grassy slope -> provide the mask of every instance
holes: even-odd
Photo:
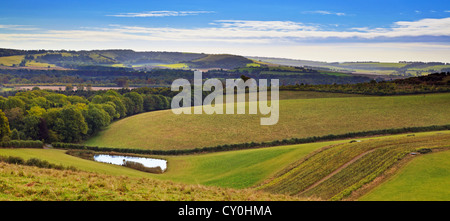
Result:
[[[250,187],[260,182],[282,168],[313,151],[319,148],[343,141],[333,141],[316,143],[247,150],[215,153],[200,155],[172,156],[158,156],[158,158],[165,158],[168,162],[168,170],[163,174],[151,174],[116,165],[107,164],[86,160],[68,155],[63,150],[49,149],[0,149],[0,155],[5,156],[17,156],[26,160],[30,158],[37,158],[49,161],[50,163],[59,164],[66,166],[73,166],[84,171],[95,172],[110,175],[124,175],[132,177],[144,177],[175,181],[192,184],[210,185],[214,186],[240,188]]]
[[[290,167],[262,186],[261,188],[273,193],[284,193],[284,194],[305,196],[324,199],[340,199],[347,196],[353,191],[370,182],[397,162],[397,160],[402,158],[411,152],[421,148],[434,148],[449,147],[450,133],[445,133],[427,136],[398,136],[394,138],[386,139],[376,139],[353,143],[341,144],[317,153],[307,160]],[[427,188],[431,192],[443,192],[449,192],[445,190],[445,183],[440,183],[439,180],[430,180],[433,184],[435,188]],[[448,164],[444,164],[437,167],[440,170],[449,170]],[[434,163],[423,167],[429,170],[435,170]],[[412,180],[422,180],[422,177],[414,177]],[[357,160],[351,161],[358,156],[362,156]],[[408,190],[414,192],[413,188]],[[402,191],[402,186],[398,188]],[[347,161],[351,164],[346,165]],[[327,177],[328,174],[334,175]],[[335,173],[332,171],[340,171]]]
[[[156,66],[161,66],[174,69],[187,69],[190,67],[185,63],[179,63],[175,64],[160,64]]]
[[[189,185],[144,178],[135,178],[124,176],[113,176],[95,173],[66,171],[51,169],[42,169],[35,167],[0,163],[0,200],[17,201],[39,200],[50,201],[116,201],[120,200],[145,201],[155,200],[162,201],[182,201],[186,200],[190,201],[199,200],[205,201],[214,200],[221,201],[240,200],[262,200],[266,201],[275,200],[300,200],[302,199],[283,195],[275,195],[249,189],[240,190],[212,187],[207,187],[196,185]]]
[[[351,139],[335,141],[265,148],[195,155],[175,156],[158,156],[168,160],[168,170],[163,174],[151,174],[142,172],[119,166],[101,163],[82,159],[67,155],[62,150],[46,149],[0,149],[0,155],[10,156],[17,156],[28,159],[33,157],[43,159],[55,164],[62,164],[66,166],[74,166],[81,170],[100,173],[110,175],[123,175],[133,177],[139,177],[154,178],[164,180],[168,180],[190,184],[198,184],[212,186],[239,188],[245,188],[254,186],[273,176],[282,169],[304,157],[314,151],[326,146],[342,143],[348,143]],[[431,136],[439,133],[450,134],[450,130],[441,132],[432,132],[416,133],[414,137],[427,136]],[[405,137],[405,135],[379,136],[383,139],[392,138]],[[359,140],[368,140],[374,138],[365,138]]]
[[[234,143],[269,141],[297,137],[306,137],[353,132],[393,128],[412,127],[448,124],[450,120],[448,112],[450,108],[450,93],[443,94],[379,97],[356,97],[280,100],[280,119],[276,125],[268,126],[260,126],[261,115],[230,115],[226,114],[220,115],[209,115],[205,114],[199,115],[176,115],[170,110],[151,112],[137,115],[115,122],[97,136],[87,141],[86,144],[91,145],[132,148],[157,149],[186,149]]]
[[[17,56],[12,56],[0,57],[0,65],[7,66],[19,65],[21,63],[25,56],[23,55],[15,55]]]
[[[445,151],[421,156],[416,158],[411,161],[395,175],[386,182],[377,187],[369,193],[362,197],[360,200],[367,201],[448,201],[450,198],[450,189],[448,188],[450,185],[450,151]]]
[[[340,66],[355,66],[371,68],[399,68],[403,67],[407,65],[407,63],[361,63],[357,62],[359,63],[341,63]]]

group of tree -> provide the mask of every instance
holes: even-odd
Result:
[[[133,91],[126,91],[122,94],[115,90],[99,91],[88,97],[73,95],[68,95],[54,91],[37,89],[19,92],[12,96],[6,97],[0,97],[0,137],[2,141],[15,140],[41,140],[48,143],[53,142],[78,142],[95,134],[115,120],[128,116],[144,112],[165,109],[169,109],[171,98],[158,94],[146,94]]]

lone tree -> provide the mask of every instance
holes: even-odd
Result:
[[[252,79],[251,78],[244,75],[241,75],[240,77],[244,82],[248,80],[248,79]]]
[[[3,140],[3,138],[8,137],[9,137],[10,133],[11,133],[9,125],[8,119],[2,110],[0,110],[0,140]]]

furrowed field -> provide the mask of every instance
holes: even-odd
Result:
[[[116,122],[112,124],[98,135],[87,141],[86,145],[109,147],[151,149],[155,150],[188,149],[239,143],[272,141],[293,138],[299,138],[337,134],[343,134],[351,132],[410,127],[417,127],[449,124],[450,118],[448,111],[450,107],[450,93],[438,94],[377,97],[373,96],[347,97],[332,97],[305,99],[290,99],[280,100],[280,116],[277,125],[269,126],[260,126],[260,118],[269,116],[242,114],[226,114],[176,115],[169,110],[139,114]]]
[[[273,200],[289,200],[330,199],[336,195],[335,200],[343,199],[351,193],[358,190],[361,184],[369,183],[375,178],[383,173],[400,159],[407,156],[409,152],[424,148],[449,148],[450,131],[438,131],[376,137],[357,139],[361,142],[356,142],[352,139],[283,146],[195,155],[171,156],[157,156],[168,160],[168,170],[162,174],[150,174],[124,167],[86,160],[65,154],[65,150],[47,149],[0,149],[0,156],[16,156],[24,159],[37,158],[56,164],[76,167],[80,172],[67,171],[63,172],[52,169],[41,169],[23,166],[4,165],[1,174],[4,178],[2,196],[19,194],[11,199],[52,199],[53,195],[46,188],[58,193],[56,199],[69,200],[145,200],[149,199],[162,200],[264,200],[267,195],[260,195],[262,191],[276,194]],[[425,193],[437,195],[446,189],[439,187],[439,173],[426,177],[419,177],[415,180],[428,183],[431,188]],[[303,174],[307,175],[300,183],[288,181]],[[417,160],[437,155],[442,153],[430,153],[425,155],[416,156]],[[435,164],[422,164],[422,170],[431,170]],[[410,189],[408,190],[419,196],[425,191]],[[152,197],[145,194],[145,189],[155,191]],[[439,168],[448,171],[448,165],[444,163]],[[74,191],[75,185],[86,192]],[[207,193],[199,196],[196,188]],[[77,184],[70,184],[70,179],[78,180]],[[48,171],[48,176],[42,175],[42,171]],[[215,195],[217,191],[226,199]],[[227,190],[231,192],[235,197],[227,195]],[[18,184],[12,184],[13,180],[17,180]],[[145,186],[137,188],[138,183]],[[319,165],[320,171],[313,165]],[[168,191],[168,195],[164,196],[164,191]],[[40,191],[45,191],[41,198]],[[36,186],[30,189],[27,185]],[[314,188],[310,188],[313,184],[317,184]],[[281,192],[286,198],[280,197]],[[58,179],[50,178],[55,175]],[[254,192],[255,187],[260,190]],[[183,192],[186,187],[189,191]]]
[[[285,194],[319,198],[327,200],[340,200],[348,196],[354,191],[369,183],[411,152],[419,151],[423,148],[431,149],[434,148],[450,148],[450,138],[449,134],[436,134],[438,135],[416,137],[414,136],[406,136],[387,139],[377,139],[337,145],[321,151],[290,166],[267,183],[259,187],[273,193],[281,193]],[[446,191],[444,188],[439,191]]]

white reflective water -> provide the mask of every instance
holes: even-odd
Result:
[[[124,160],[126,161],[130,161],[139,163],[143,164],[143,166],[151,168],[154,168],[159,166],[163,171],[165,171],[167,167],[167,161],[165,160],[149,158],[139,157],[124,156],[110,155],[102,154],[100,155],[95,155],[94,158],[95,161],[100,162],[109,163],[117,165],[122,165],[124,164]]]

